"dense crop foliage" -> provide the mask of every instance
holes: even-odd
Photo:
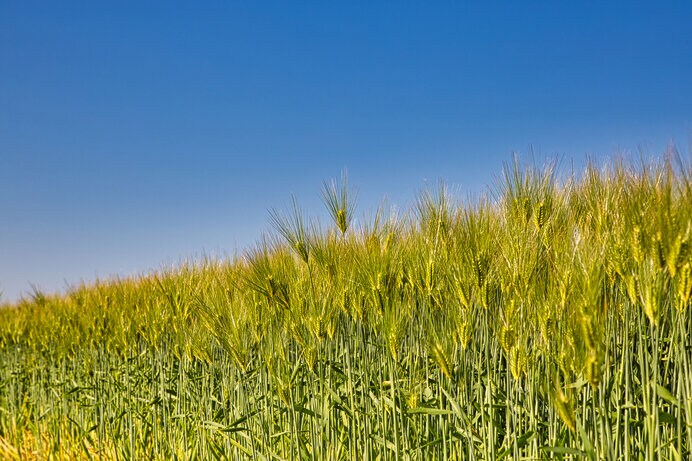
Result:
[[[690,459],[692,455],[692,186],[689,167],[669,161],[635,167],[620,163],[601,169],[589,166],[580,177],[559,178],[550,166],[541,170],[509,164],[491,197],[459,204],[444,190],[421,194],[410,215],[380,214],[359,226],[344,182],[324,184],[323,195],[335,225],[325,230],[305,219],[297,203],[290,214],[270,213],[277,232],[233,262],[207,261],[148,276],[76,288],[63,297],[36,295],[0,312],[0,457],[12,459],[486,459]]]

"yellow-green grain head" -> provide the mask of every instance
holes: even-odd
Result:
[[[685,309],[688,305],[692,296],[692,263],[687,261],[681,268],[678,274],[677,287],[677,292],[679,299],[679,309],[681,310]]]
[[[644,254],[643,237],[641,229],[639,226],[635,226],[632,231],[631,244],[631,250],[633,258],[637,264],[641,264],[644,260]]]

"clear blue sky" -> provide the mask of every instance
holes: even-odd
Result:
[[[562,156],[568,162],[636,151],[641,144],[649,155],[659,155],[671,140],[688,156],[692,121],[692,2],[585,1],[429,2],[37,2],[0,0],[0,288],[6,301],[30,291],[30,282],[49,293],[98,277],[140,273],[203,254],[233,254],[253,244],[269,228],[268,208],[287,208],[294,193],[308,214],[320,215],[319,186],[346,168],[359,197],[359,217],[374,209],[386,194],[390,203],[406,208],[419,190],[442,178],[464,196],[491,184],[513,152]]]

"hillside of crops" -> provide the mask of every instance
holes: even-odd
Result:
[[[653,162],[612,161],[567,174],[551,163],[539,167],[510,162],[485,195],[472,200],[455,197],[444,186],[420,193],[413,207],[404,213],[379,209],[371,220],[360,220],[346,178],[324,183],[321,193],[332,222],[321,225],[294,201],[291,209],[270,211],[273,231],[235,259],[198,261],[156,273],[74,287],[63,295],[36,293],[0,311],[0,459],[65,459],[436,460],[563,459],[612,460],[686,460],[692,456],[692,168],[677,155]]]

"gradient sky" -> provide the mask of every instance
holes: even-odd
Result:
[[[580,164],[588,155],[599,160],[620,153],[660,155],[670,141],[689,157],[692,121],[692,2],[611,1],[555,2],[394,2],[39,2],[0,0],[0,289],[5,302],[31,292],[31,284],[50,293],[84,281],[156,270],[187,258],[240,253],[269,229],[268,208],[288,209],[293,193],[308,215],[323,216],[319,195],[321,183],[348,169],[351,184],[358,192],[358,217],[373,211],[383,198],[405,210],[420,190],[443,179],[462,195],[477,193],[493,182],[514,152],[525,155],[530,151]]]

